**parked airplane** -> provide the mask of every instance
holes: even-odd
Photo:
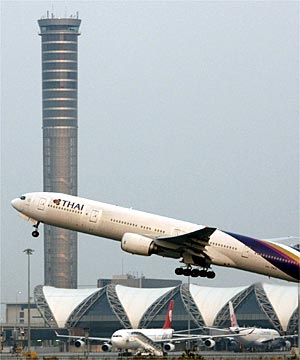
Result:
[[[290,348],[292,343],[287,339],[295,337],[299,335],[282,336],[274,329],[267,328],[247,327],[240,327],[237,321],[232,302],[229,300],[229,309],[231,325],[229,329],[225,329],[231,334],[237,335],[238,334],[243,336],[235,336],[232,342],[238,343],[244,347],[248,349],[252,349],[265,347],[266,348],[279,347]],[[205,342],[205,345],[210,346],[209,340]],[[232,335],[228,335],[229,340]]]
[[[191,340],[192,341],[196,341],[200,339],[204,340],[209,339],[212,346],[215,344],[214,338],[221,338],[229,336],[227,335],[200,335],[178,334],[182,331],[175,332],[172,328],[172,315],[174,304],[174,300],[171,300],[168,309],[164,324],[162,328],[136,329],[121,329],[116,331],[112,334],[111,338],[89,337],[61,335],[56,332],[56,337],[66,338],[70,338],[75,340],[74,344],[77,348],[86,346],[86,340],[104,342],[101,348],[105,352],[109,352],[115,349],[122,351],[129,352],[134,351],[138,354],[143,353],[159,356],[175,350],[175,343]],[[234,336],[240,337],[245,335],[235,334]]]
[[[260,240],[241,235],[219,230],[213,227],[208,227],[148,213],[99,202],[65,194],[48,192],[36,192],[25,194],[11,201],[13,207],[27,219],[33,222],[35,229],[31,234],[35,237],[39,236],[38,228],[40,223],[46,224],[120,241],[122,250],[134,254],[148,256],[154,254],[165,257],[179,259],[187,266],[174,269],[176,274],[185,276],[214,278],[215,274],[211,269],[211,265],[215,265],[235,268],[298,283],[300,274],[299,257],[300,252],[298,248],[285,245],[265,240]]]
[[[123,329],[115,331],[110,338],[90,337],[86,339],[81,336],[72,336],[55,334],[59,337],[76,339],[74,345],[77,347],[85,346],[87,340],[105,342],[102,346],[102,351],[109,352],[113,349],[124,350],[128,351],[131,350],[147,352],[153,355],[163,355],[164,352],[172,351],[175,349],[175,345],[171,342],[172,340],[174,330],[172,328],[172,313],[174,304],[174,300],[171,300],[168,309],[164,324],[162,328],[142,329]]]

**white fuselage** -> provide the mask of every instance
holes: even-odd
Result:
[[[25,200],[14,199],[11,204],[22,214],[36,222],[41,222],[46,224],[120,241],[125,233],[138,234],[151,239],[156,239],[157,244],[160,237],[176,236],[204,228],[204,226],[144,212],[64,194],[40,192],[41,193],[29,193],[24,195]],[[204,251],[211,260],[211,264],[236,268],[266,275],[290,281],[298,281],[289,272],[285,272],[283,266],[291,266],[299,268],[299,252],[288,246],[267,242],[271,252],[276,247],[277,260],[282,267],[274,266],[274,256],[270,254],[270,261],[260,252],[239,239],[226,232],[216,230],[211,236]],[[183,252],[181,256],[186,264],[194,265],[190,252]],[[176,244],[168,243],[169,251],[176,248]],[[285,253],[288,258],[281,259],[278,251]]]
[[[246,334],[246,335],[234,338],[238,341],[238,342],[246,347],[250,348],[251,347],[261,347],[270,345],[273,339],[279,338],[281,336],[280,335],[276,330],[272,329],[254,328],[249,332],[249,328],[240,328],[239,334],[244,335],[242,334]],[[270,342],[269,344],[267,343]]]
[[[137,332],[144,335],[148,338],[155,342],[162,342],[165,340],[166,342],[171,340],[173,333],[173,329],[124,329],[115,331],[111,338],[111,343],[113,348],[122,349],[138,349],[143,348],[143,338],[133,333]]]

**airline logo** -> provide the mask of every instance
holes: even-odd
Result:
[[[84,205],[85,204],[83,204],[72,202],[68,200],[58,199],[54,199],[53,202],[56,206],[61,206],[65,208],[69,208],[73,210],[76,210],[83,211]]]
[[[172,309],[170,309],[169,312],[168,317],[169,315],[169,321],[172,322]]]
[[[168,309],[167,314],[164,325],[163,324],[163,329],[168,329],[172,328],[172,312],[174,304],[174,302],[173,298],[170,302]]]
[[[300,266],[299,259],[299,250],[296,249],[289,246],[280,245],[275,243],[255,239],[242,235],[226,232],[229,235],[240,241],[247,246],[260,255],[266,260],[285,273],[297,280],[299,280],[299,274],[300,276],[299,267]]]
[[[229,310],[230,314],[231,326],[234,327],[238,328],[238,325],[236,317],[234,312],[233,305],[231,301],[229,301]]]
[[[231,316],[231,322],[232,326],[236,326],[236,322],[237,324],[236,319],[234,315],[235,314],[231,314],[230,318]]]

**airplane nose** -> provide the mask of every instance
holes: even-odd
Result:
[[[23,203],[21,199],[20,198],[16,198],[11,201],[11,205],[18,211],[21,211]]]
[[[19,199],[16,198],[11,201],[11,205],[16,209],[17,209],[18,201]]]

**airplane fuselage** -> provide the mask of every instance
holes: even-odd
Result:
[[[277,331],[273,329],[259,328],[253,328],[253,329],[249,331],[249,328],[240,328],[239,334],[244,335],[239,337],[235,338],[238,342],[248,348],[255,347],[261,347],[269,345],[271,345],[273,339],[280,337],[280,335]]]
[[[152,340],[154,342],[161,342],[165,341],[166,342],[171,340],[173,333],[173,329],[121,329],[114,332],[111,338],[111,343],[113,348],[122,349],[138,349],[142,348],[141,343],[145,340],[141,336],[141,334]]]
[[[38,193],[28,193],[12,201],[12,205],[23,215],[35,223],[42,223],[76,231],[110,239],[120,241],[123,250],[141,255],[151,255],[150,250],[155,247],[155,254],[173,258],[182,258],[183,262],[188,265],[202,266],[202,259],[209,259],[209,264],[236,268],[294,282],[299,282],[299,250],[282,244],[252,238],[219,230],[214,231],[201,251],[198,244],[191,244],[190,248],[180,247],[177,243],[165,241],[169,237],[174,237],[204,228],[204,226],[127,208],[60,193],[53,193],[42,192]],[[131,250],[126,248],[126,238],[129,234],[129,240],[134,240],[139,250]],[[146,242],[145,248],[142,241]]]

